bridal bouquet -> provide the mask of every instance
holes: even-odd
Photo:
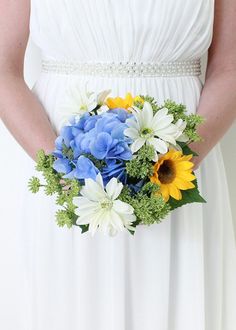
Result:
[[[36,169],[42,173],[44,179],[42,184],[39,178],[33,176],[29,182],[29,189],[35,194],[43,186],[47,195],[56,194],[56,202],[58,209],[56,214],[57,224],[62,227],[79,226],[83,232],[89,231],[93,236],[98,230],[106,234],[113,235],[125,229],[134,234],[136,226],[140,224],[147,225],[158,223],[168,215],[174,209],[188,203],[199,202],[205,202],[199,192],[196,178],[192,169],[194,165],[191,161],[192,157],[196,155],[189,147],[190,142],[202,140],[196,131],[197,126],[203,122],[203,118],[195,114],[186,114],[186,106],[167,100],[160,106],[153,97],[141,95],[133,97],[129,92],[125,98],[118,97],[114,98],[108,97],[110,91],[105,91],[97,95],[86,91],[83,95],[79,95],[69,106],[71,117],[65,116],[65,121],[55,142],[55,151],[48,155],[42,150],[38,151]]]

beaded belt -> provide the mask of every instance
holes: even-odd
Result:
[[[87,75],[109,77],[141,77],[148,76],[146,77],[165,76],[167,77],[172,76],[199,76],[201,73],[201,64],[200,59],[180,61],[168,62],[154,63],[156,62],[105,62],[89,63],[51,60],[46,60],[46,59],[42,61],[42,71],[46,73],[51,73],[67,75],[75,74],[76,75]]]

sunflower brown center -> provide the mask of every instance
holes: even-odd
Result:
[[[162,166],[161,164],[158,170],[158,177],[161,183],[166,184],[170,183],[174,180],[175,176],[175,169],[173,165],[172,161],[168,160],[164,160]]]

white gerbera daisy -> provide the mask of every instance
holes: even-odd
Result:
[[[168,149],[170,143],[174,145],[176,144],[176,138],[182,133],[180,129],[177,125],[173,124],[174,119],[172,114],[168,114],[168,109],[164,108],[160,109],[154,116],[152,107],[149,102],[145,102],[142,110],[136,107],[133,107],[133,112],[134,118],[127,119],[126,124],[127,122],[128,128],[124,130],[124,134],[132,139],[133,141],[131,148],[132,153],[137,152],[145,143],[153,146],[155,150],[155,156],[153,160],[157,161],[158,157],[158,153],[163,154],[167,153]]]
[[[81,196],[73,198],[73,203],[77,206],[75,213],[79,216],[76,224],[89,224],[89,231],[93,237],[97,230],[101,230],[104,234],[108,234],[112,236],[123,230],[126,228],[134,231],[134,227],[132,227],[132,223],[136,220],[133,207],[127,203],[120,201],[122,200],[117,199],[121,192],[123,187],[122,183],[118,182],[117,178],[112,178],[107,184],[105,188],[104,187],[101,174],[99,173],[96,177],[96,181],[89,179],[85,179],[85,183],[80,192]]]

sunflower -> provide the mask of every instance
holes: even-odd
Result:
[[[154,173],[150,178],[151,182],[158,184],[160,187],[160,192],[166,202],[168,201],[170,196],[177,200],[182,200],[182,195],[181,190],[186,190],[194,188],[195,186],[192,182],[196,177],[192,173],[192,169],[194,165],[190,160],[193,155],[183,155],[181,151],[171,150],[164,155],[155,163],[154,168]]]
[[[131,93],[127,93],[125,97],[125,98],[118,97],[112,98],[107,98],[106,103],[106,104],[110,109],[119,108],[128,109],[133,106],[134,102],[138,101],[139,102],[143,103],[144,100],[139,96],[133,97]]]

